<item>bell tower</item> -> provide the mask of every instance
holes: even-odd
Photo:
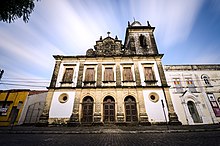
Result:
[[[154,55],[158,54],[158,51],[155,39],[153,34],[155,27],[151,27],[151,26],[148,20],[146,26],[144,26],[138,21],[134,21],[131,25],[129,21],[128,24],[128,26],[126,30],[125,45],[125,54],[128,55]]]

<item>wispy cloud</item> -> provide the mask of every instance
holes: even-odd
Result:
[[[21,21],[18,21],[12,24],[8,24],[0,23],[0,68],[5,68],[8,72],[4,75],[7,77],[25,76],[27,78],[45,78],[50,79],[54,64],[53,54],[74,55],[80,55],[84,54],[88,48],[92,48],[96,40],[98,40],[100,35],[106,36],[106,31],[112,31],[111,36],[119,35],[119,39],[124,40],[125,28],[127,25],[127,21],[133,21],[133,17],[145,25],[148,19],[153,26],[156,26],[156,36],[159,47],[168,48],[180,42],[184,42],[188,38],[200,10],[204,3],[204,0],[149,0],[94,0],[75,0],[71,1],[67,0],[58,1],[50,0],[46,0],[35,3],[37,4],[34,11],[31,16],[29,23],[26,24]],[[217,1],[212,0],[217,3]]]
[[[197,16],[201,7],[204,2],[204,0],[192,0],[194,1],[188,0],[170,0],[166,1],[162,0],[140,0],[134,1],[130,0],[131,6],[135,6],[134,7],[130,9],[132,10],[132,15],[139,18],[140,19],[146,19],[150,20],[153,25],[157,27],[157,35],[164,47],[169,48],[170,46],[180,42],[185,41],[188,37],[195,22]]]

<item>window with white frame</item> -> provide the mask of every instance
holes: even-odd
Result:
[[[104,69],[104,75],[103,79],[104,77],[103,82],[113,82],[114,80],[114,72],[113,67],[108,67],[107,65]]]
[[[203,74],[201,77],[201,78],[204,82],[206,86],[212,86],[210,82],[209,77],[207,75]]]
[[[83,86],[94,86],[96,85],[97,75],[97,64],[84,64],[83,80]]]
[[[154,63],[141,63],[143,72],[142,81],[144,81],[146,86],[155,86],[157,85],[157,81],[155,76],[154,67]]]
[[[93,67],[90,67],[86,68],[84,82],[95,82],[95,68]]]
[[[186,84],[190,92],[197,92],[196,89],[196,88],[192,79],[193,78],[185,78]]]
[[[123,81],[127,82],[132,81],[134,81],[133,77],[132,68],[131,66],[124,66],[123,69]]]
[[[182,93],[183,92],[183,88],[181,84],[180,78],[173,78],[173,81],[174,87],[177,93]]]
[[[155,76],[153,70],[153,68],[151,67],[144,67],[144,69],[145,81],[155,81]]]
[[[74,68],[65,68],[65,71],[62,79],[62,83],[69,83],[73,82],[73,78]]]
[[[75,81],[74,80],[74,75],[76,67],[76,64],[70,64],[64,63],[66,64],[62,64],[64,65],[62,66],[59,78],[60,86],[63,87],[69,87],[74,86],[74,82],[77,82]]]

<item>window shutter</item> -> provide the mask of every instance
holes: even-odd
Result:
[[[94,68],[87,68],[86,70],[85,77],[85,81],[91,82],[89,81],[95,81],[95,72]]]
[[[123,77],[124,81],[133,81],[133,77],[131,69],[131,67],[124,67],[123,70]]]
[[[73,72],[74,72],[73,68],[66,68],[63,78],[63,82],[72,82],[73,76]]]
[[[153,71],[151,67],[146,67],[144,68],[145,70],[145,79],[146,81],[150,81],[154,80],[154,76]]]
[[[114,81],[114,73],[112,68],[105,68],[104,77],[104,81]]]

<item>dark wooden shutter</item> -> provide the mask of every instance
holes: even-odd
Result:
[[[124,67],[123,70],[123,77],[124,81],[133,81],[133,77],[131,69],[131,67]]]
[[[104,81],[114,81],[114,75],[113,68],[105,68],[104,77]]]
[[[155,80],[154,77],[153,71],[151,67],[146,67],[144,68],[145,74],[145,79],[146,81],[150,81]]]
[[[73,68],[66,68],[63,78],[63,82],[72,82],[73,76],[73,72],[74,72]]]
[[[86,70],[85,77],[85,81],[92,82],[90,81],[95,81],[95,72],[94,68],[87,68]]]

